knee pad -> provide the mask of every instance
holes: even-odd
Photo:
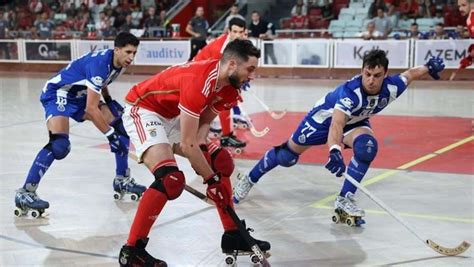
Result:
[[[223,174],[222,175],[222,176],[229,177],[231,176],[233,172],[235,167],[233,159],[229,152],[226,149],[218,148],[211,155],[211,166],[214,171],[214,172]]]
[[[168,200],[173,200],[179,197],[183,191],[185,187],[185,180],[184,173],[180,171],[176,166],[164,166],[159,168],[154,172],[155,180],[150,187],[155,189],[163,193],[167,196]]]
[[[362,161],[369,163],[373,161],[374,160],[378,150],[378,145],[377,140],[371,135],[367,134],[363,134],[356,137],[353,145],[354,157],[359,160]]]
[[[290,167],[296,164],[299,158],[298,154],[290,150],[287,144],[287,142],[285,142],[285,143],[281,145],[274,148],[278,165],[285,167]]]
[[[51,151],[53,155],[56,160],[60,160],[66,157],[69,153],[71,148],[69,138],[67,134],[53,134],[49,131],[49,136],[50,138],[49,143],[43,148],[45,148]]]

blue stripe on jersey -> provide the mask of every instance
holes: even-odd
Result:
[[[340,85],[334,90],[318,101],[306,117],[311,118],[314,122],[330,127],[333,110],[337,109],[345,113],[349,118],[347,125],[356,123],[368,118],[379,112],[401,95],[406,89],[406,85],[399,75],[389,76],[384,79],[381,91],[378,95],[367,95],[362,88],[362,77],[359,75]]]
[[[104,50],[99,50],[92,52],[86,54],[70,63],[70,64],[54,76],[48,80],[43,90],[43,95],[56,94],[58,90],[63,92],[60,94],[65,94],[69,97],[74,98],[81,98],[86,96],[87,90],[88,87],[97,92],[97,93],[101,93],[102,88],[106,86],[116,79],[122,71],[122,68],[116,70],[113,66],[113,49],[108,49]]]

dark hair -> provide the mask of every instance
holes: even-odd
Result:
[[[259,15],[261,14],[256,10],[254,10],[250,13],[252,14],[257,13]]]
[[[378,66],[380,66],[384,68],[385,72],[389,69],[388,68],[389,61],[384,50],[374,49],[364,55],[362,68],[369,67],[367,68],[372,69]]]
[[[413,26],[417,26],[419,25],[415,22],[414,22],[410,25]]]
[[[444,27],[444,24],[442,23],[437,23],[436,26]]]
[[[138,46],[140,42],[138,38],[132,34],[127,32],[120,32],[116,37],[114,41],[114,47],[122,48],[128,45],[132,45],[133,46],[138,47]]]
[[[232,18],[229,22],[229,31],[233,25],[246,29],[246,22],[240,18],[236,17]]]
[[[246,62],[249,60],[249,57],[253,56],[259,59],[261,54],[259,49],[254,46],[252,42],[248,40],[243,40],[237,39],[228,43],[226,47],[223,52],[222,61],[225,62],[229,60],[230,58],[234,57]]]

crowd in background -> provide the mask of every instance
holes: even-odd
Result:
[[[166,12],[177,0],[96,0],[92,1],[66,0],[34,0],[30,1],[18,0],[11,4],[0,7],[0,38],[69,38],[74,37],[105,38],[114,36],[121,31],[131,31],[136,30],[136,35],[144,37],[157,37],[156,30],[161,28],[160,36],[170,36],[171,29],[166,17]],[[396,34],[391,37],[398,38],[403,37],[429,39],[468,38],[468,34],[464,27],[465,18],[458,14],[455,0],[375,0],[368,10],[367,18],[372,20],[366,24],[366,30],[360,32],[359,37],[366,39],[385,39],[394,31],[400,28],[399,21],[409,19],[432,18],[437,20],[437,25],[427,32],[418,32],[418,23],[412,22],[410,28],[402,29],[405,35]],[[339,0],[295,0],[295,4],[291,10],[288,24],[277,25],[278,28],[295,30],[316,29],[327,29],[330,21],[338,17],[339,7],[344,7]],[[233,17],[238,16],[244,19],[239,13],[239,6],[235,5],[230,8],[230,14],[226,21]],[[293,37],[311,37],[307,34],[293,35]],[[445,26],[451,27],[456,30],[445,31]],[[343,4],[348,4],[349,0],[343,0]]]

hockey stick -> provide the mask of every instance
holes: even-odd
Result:
[[[455,256],[460,254],[466,251],[470,247],[470,243],[464,241],[455,248],[450,248],[444,247],[431,240],[422,237],[410,226],[393,210],[388,206],[381,200],[375,196],[358,182],[353,178],[346,173],[344,175],[346,179],[359,189],[364,193],[373,201],[401,224],[421,241],[428,246],[438,253],[448,256]]]
[[[267,127],[266,126],[263,130],[259,131],[256,129],[250,118],[243,108],[241,107],[240,106],[241,112],[242,114],[247,121],[251,132],[254,136],[259,138],[264,136],[268,133],[270,129]]]
[[[270,115],[273,119],[278,120],[285,116],[287,112],[286,110],[283,111],[278,113],[270,109],[269,106],[264,103],[254,92],[248,91],[246,92],[249,92]]]
[[[229,214],[237,227],[240,233],[251,249],[258,258],[264,267],[268,266],[269,267],[271,266],[269,262],[267,260],[264,253],[256,243],[256,241],[251,237],[232,207],[228,206],[226,206],[226,210]]]
[[[185,190],[195,196],[207,203],[211,205],[215,205],[214,201],[213,201],[204,194],[190,186],[186,184],[185,186]],[[137,162],[138,160],[136,155],[131,152],[129,152],[128,155],[128,157]]]

